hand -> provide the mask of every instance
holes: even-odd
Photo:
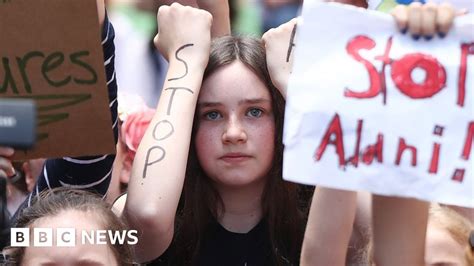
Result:
[[[202,9],[208,11],[212,15],[214,22],[211,29],[211,35],[213,38],[232,34],[231,33],[231,30],[229,8],[228,0],[160,0],[157,2],[161,5],[170,5],[174,2],[178,3],[185,6],[189,6]]]
[[[278,28],[271,29],[264,34],[262,38],[266,51],[266,57],[267,65],[272,82],[282,95],[286,98],[287,85],[292,68],[294,49],[294,37],[296,33],[297,19],[296,17],[288,22],[279,26]]]
[[[198,4],[197,4],[196,0],[157,0],[157,2],[159,6],[164,5],[170,5],[174,3],[178,3],[184,6],[189,6],[193,7],[198,8]]]
[[[196,0],[199,8],[203,9],[211,13],[213,17],[214,22],[211,29],[211,35],[213,38],[232,34],[231,33],[230,16],[229,4],[228,0]]]
[[[7,178],[15,175],[15,171],[10,160],[8,158],[14,155],[14,151],[12,148],[0,146],[0,178]]]
[[[417,40],[421,35],[430,40],[437,32],[441,38],[447,34],[453,23],[456,13],[453,7],[448,3],[439,4],[429,3],[423,5],[419,2],[414,2],[409,5],[397,5],[392,12],[392,14],[396,21],[398,27],[404,34],[407,30]],[[465,11],[460,11],[457,15],[465,14]]]
[[[184,49],[183,53],[190,51],[194,53],[206,65],[209,55],[211,39],[210,34],[210,30],[212,22],[212,15],[206,11],[182,5],[174,2],[171,6],[161,6],[158,12],[157,18],[159,27],[159,32],[154,40],[156,46],[164,57],[168,60],[175,58],[175,52],[184,45],[189,44],[193,44],[193,49]]]

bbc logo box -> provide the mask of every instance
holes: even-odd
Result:
[[[37,247],[49,247],[53,246],[53,240],[55,240],[54,245],[60,247],[70,247],[75,246],[76,242],[76,233],[74,228],[59,228],[55,229],[56,233],[56,236],[54,236],[52,228],[33,228],[32,233],[32,240],[30,237],[31,230],[28,228],[11,228],[11,235],[10,233],[12,247],[29,247],[31,243],[31,245]],[[29,241],[34,240],[31,242]]]

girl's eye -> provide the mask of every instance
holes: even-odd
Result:
[[[208,120],[215,120],[221,117],[221,115],[216,111],[210,111],[212,112],[208,112],[204,114],[204,117]]]
[[[263,113],[264,112],[260,109],[256,108],[252,108],[247,111],[247,115],[253,117],[261,117]]]

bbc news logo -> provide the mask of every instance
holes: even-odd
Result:
[[[109,243],[122,245],[126,244],[130,245],[134,245],[138,243],[138,235],[137,230],[123,230],[119,231],[111,230],[78,230],[78,235],[75,228],[33,228],[32,233],[34,234],[30,235],[31,231],[30,228],[11,228],[11,247],[28,247],[31,245],[37,247],[51,247],[54,245],[60,247],[73,247],[80,244],[84,245],[88,244],[97,245],[106,245]],[[53,235],[53,229],[56,232]],[[30,240],[34,240],[31,243]]]

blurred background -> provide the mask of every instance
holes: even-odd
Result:
[[[116,48],[115,66],[119,92],[119,102],[126,102],[129,95],[140,95],[149,107],[154,108],[158,101],[167,67],[167,63],[156,50],[153,44],[153,39],[157,32],[156,13],[160,5],[167,4],[174,1],[166,0],[107,0],[108,15],[115,28],[116,34],[115,44]],[[262,33],[269,29],[277,26],[297,16],[301,6],[302,0],[229,0],[232,32],[236,34],[252,35],[256,37],[261,37]],[[194,0],[182,0],[178,2],[193,4]],[[214,0],[218,2],[227,0]]]

